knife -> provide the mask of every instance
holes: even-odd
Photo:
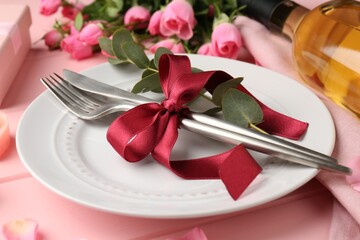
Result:
[[[271,135],[264,134],[250,129],[241,127],[213,117],[199,113],[190,112],[186,117],[196,121],[197,126],[190,130],[201,134],[205,134],[210,137],[220,140],[225,140],[229,143],[236,144],[242,143],[246,148],[265,153],[285,160],[294,162],[313,167],[317,167],[341,173],[350,174],[352,169],[336,164],[337,160],[331,157],[326,155]],[[64,80],[79,89],[113,99],[121,99],[137,105],[152,102],[154,102],[154,100],[121,89],[101,82],[70,70],[63,69]],[[187,129],[186,124],[187,119],[185,117],[182,121],[184,124],[180,127]],[[208,129],[211,129],[210,134]]]

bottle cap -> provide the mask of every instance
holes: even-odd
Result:
[[[244,14],[250,17],[255,19],[260,22],[264,24],[265,26],[270,27],[269,24],[274,10],[277,6],[283,2],[283,0],[237,0],[238,6],[241,6],[246,5],[246,8],[243,10]]]
[[[247,5],[243,11],[244,14],[260,22],[272,30],[281,31],[281,30],[286,19],[294,8],[299,5],[291,1],[287,0],[237,0],[238,6],[242,6]]]

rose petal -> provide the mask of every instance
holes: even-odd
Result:
[[[37,232],[38,228],[38,224],[36,221],[29,219],[22,219],[20,220],[14,220],[7,223],[3,225],[3,229],[2,229],[5,239],[6,240],[36,240],[38,235]]]

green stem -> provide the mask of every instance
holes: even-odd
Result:
[[[262,129],[251,123],[249,124],[250,128],[254,129],[260,132],[268,135],[268,133]]]
[[[156,73],[157,72],[159,72],[158,69],[150,68],[152,67],[148,67],[145,69],[152,71]]]
[[[203,16],[208,14],[208,9],[204,9],[204,10],[197,12],[195,12],[195,16]]]
[[[220,15],[222,12],[219,6],[217,1],[215,1],[217,0],[213,1],[214,11],[215,9],[215,15],[216,17],[220,16]]]

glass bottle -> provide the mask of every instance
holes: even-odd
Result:
[[[256,19],[266,25],[270,30],[281,33],[292,41],[293,45],[293,53],[297,70],[305,82],[316,90],[322,92],[338,104],[348,109],[360,117],[360,2],[343,0],[325,2],[311,11],[291,1],[277,0],[238,0],[238,5],[248,5],[245,9],[245,14]]]

